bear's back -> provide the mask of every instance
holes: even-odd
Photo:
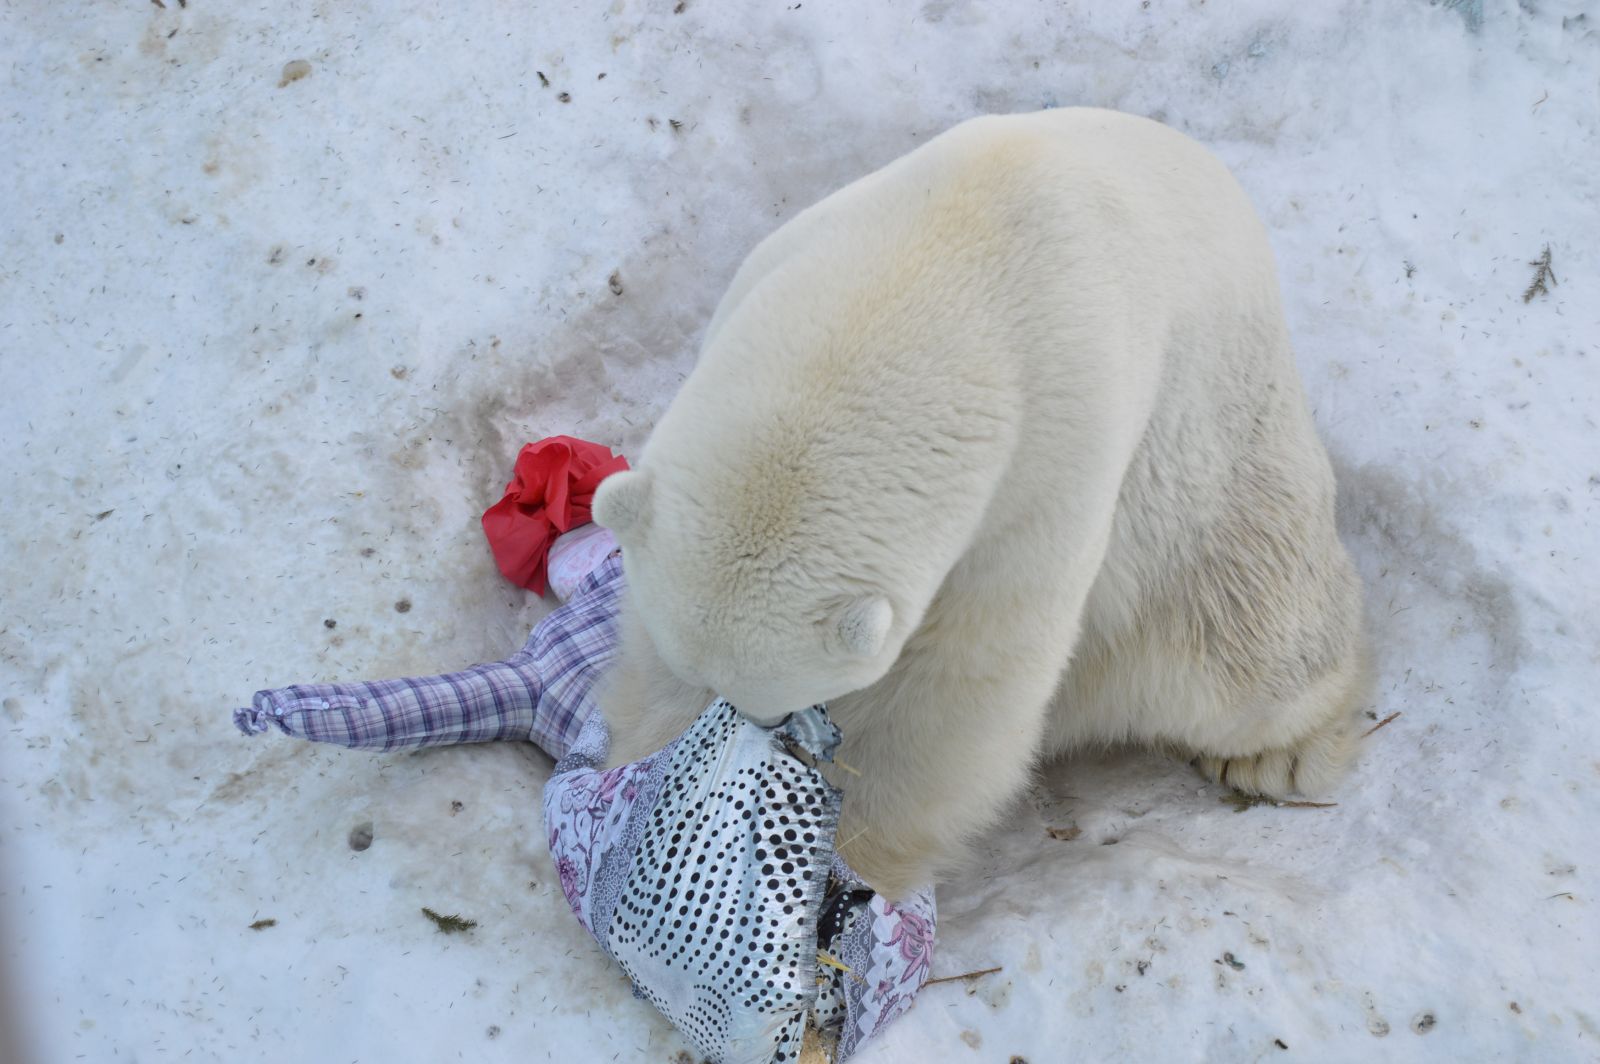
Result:
[[[812,557],[828,543],[859,554],[855,567],[929,595],[986,523],[1045,530],[1069,528],[1086,485],[1080,455],[1086,434],[1096,442],[1096,493],[1125,467],[1162,397],[1201,424],[1235,399],[1225,389],[1290,374],[1272,263],[1262,227],[1235,181],[1209,153],[1186,137],[1146,119],[1091,108],[970,120],[801,213],[752,252],[713,318],[700,361],[652,435],[641,462],[692,488],[693,504],[663,492],[686,544],[704,535],[705,523],[762,522],[739,540],[749,555]],[[790,551],[760,549],[772,513],[804,514],[770,534],[799,537]],[[1048,570],[1050,533],[1031,539],[1030,557]],[[862,530],[914,530],[917,551],[883,547],[905,537]],[[707,580],[736,564],[706,551]]]

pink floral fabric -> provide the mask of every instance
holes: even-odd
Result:
[[[620,842],[638,793],[638,778],[647,772],[651,762],[635,762],[595,774],[575,773],[568,784],[555,793],[556,802],[546,801],[547,839],[552,854],[556,856],[558,876],[564,895],[575,916],[592,935],[596,933],[592,912],[593,893],[590,888],[602,857]]]

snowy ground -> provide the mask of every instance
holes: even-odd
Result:
[[[636,449],[692,360],[698,333],[742,254],[793,211],[969,115],[1089,102],[1155,116],[1207,142],[1237,171],[1271,228],[1305,379],[1343,481],[1342,527],[1368,583],[1380,674],[1373,720],[1393,714],[1329,809],[1233,809],[1186,766],[1135,753],[1053,767],[964,879],[943,890],[937,975],[1004,966],[982,979],[936,985],[863,1061],[1600,1059],[1600,743],[1595,709],[1600,279],[1600,12],[1577,0],[1461,4],[1104,3],[614,2],[389,4],[13,3],[0,8],[0,441],[5,546],[0,561],[0,827],[6,957],[44,1061],[674,1061],[684,1045],[603,960],[568,914],[536,829],[546,758],[509,745],[380,757],[233,733],[228,711],[262,685],[435,671],[503,654],[546,607],[498,579],[476,523],[524,441],[566,431]],[[468,936],[442,936],[418,912],[425,905],[480,921]],[[1546,244],[1558,284],[1523,300]],[[347,836],[367,820],[376,840],[358,853]]]

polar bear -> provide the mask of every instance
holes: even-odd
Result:
[[[844,733],[842,853],[873,887],[891,897],[949,873],[970,838],[1001,817],[1040,758],[1086,746],[1134,741],[1187,752],[1214,781],[1266,795],[1325,792],[1348,761],[1365,676],[1359,581],[1334,529],[1334,478],[1298,378],[1264,228],[1231,174],[1195,142],[1153,121],[1091,108],[972,119],[797,215],[752,251],[714,314],[697,364],[649,437],[635,469],[603,482],[593,513],[622,543],[629,585],[618,665],[598,696],[621,763],[678,735],[717,693],[763,724],[823,701]]]

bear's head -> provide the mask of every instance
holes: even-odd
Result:
[[[933,591],[907,595],[893,586],[893,567],[881,564],[883,551],[864,540],[853,518],[828,505],[791,462],[782,469],[764,468],[760,461],[700,466],[687,476],[669,464],[651,466],[648,451],[639,468],[607,477],[595,495],[595,520],[613,531],[623,547],[631,603],[662,661],[681,681],[716,692],[757,723],[771,726],[795,711],[868,687],[889,672]]]

